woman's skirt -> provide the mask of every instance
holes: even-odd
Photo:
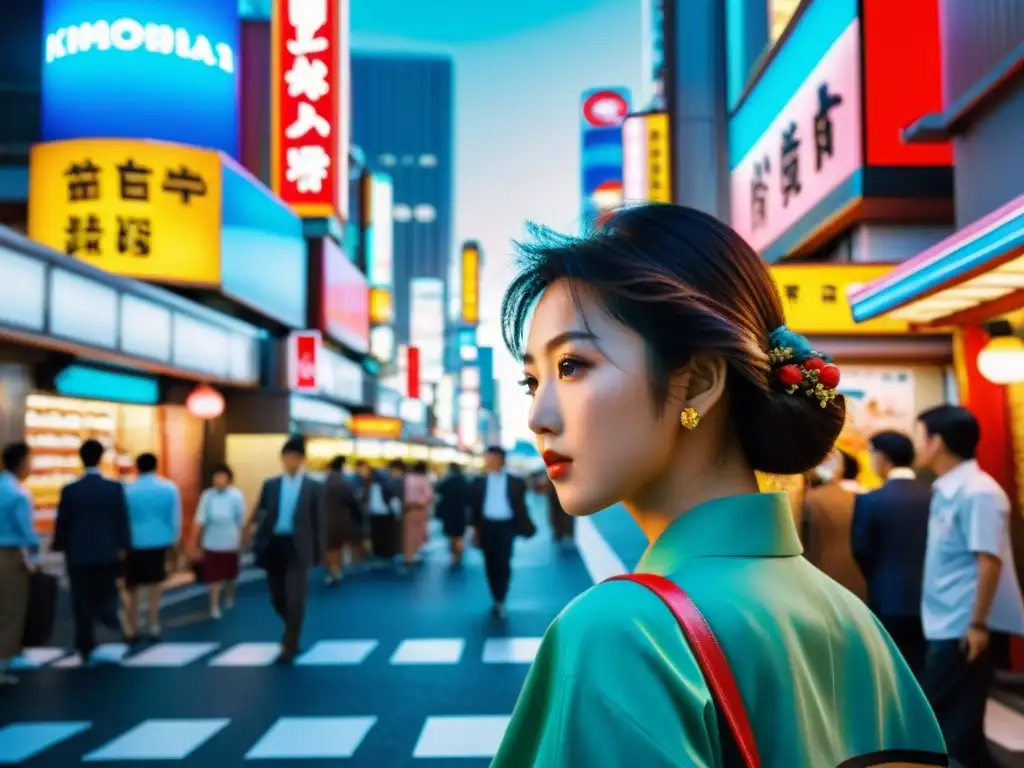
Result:
[[[160,548],[138,549],[129,550],[124,565],[124,576],[126,584],[129,588],[158,585],[164,582],[167,577],[167,548],[161,546]]]
[[[426,542],[428,537],[429,516],[427,508],[420,506],[411,506],[406,509],[402,522],[402,549],[404,558],[408,563],[414,560]]]
[[[395,556],[397,548],[397,528],[395,519],[390,515],[373,515],[369,517],[372,553],[376,558],[390,559]]]
[[[240,572],[240,560],[238,551],[224,551],[204,550],[203,554],[202,569],[203,580],[208,583],[213,583],[237,580]]]

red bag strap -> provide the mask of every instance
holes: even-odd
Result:
[[[729,728],[746,768],[760,768],[761,762],[748,716],[729,664],[708,623],[688,594],[668,578],[652,574],[622,574],[607,581],[629,581],[642,585],[656,594],[674,614],[695,656],[715,701]]]

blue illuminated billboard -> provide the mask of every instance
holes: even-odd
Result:
[[[102,137],[161,139],[220,150],[235,158],[238,153],[238,72],[240,41],[237,0],[137,0],[133,4],[120,0],[45,0],[43,17],[42,124],[44,141]]]
[[[622,87],[608,87],[586,90],[581,97],[580,115],[581,119],[582,230],[586,231],[592,227],[602,212],[616,208],[623,203],[622,163],[623,159],[622,124],[630,109],[630,91]]]

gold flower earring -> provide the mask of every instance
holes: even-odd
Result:
[[[699,425],[700,419],[699,413],[693,407],[687,407],[682,410],[680,417],[680,422],[683,427],[690,430],[694,429]]]

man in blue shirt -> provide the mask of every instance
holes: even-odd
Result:
[[[38,550],[38,539],[33,529],[31,496],[22,483],[30,473],[30,448],[25,442],[6,445],[2,453],[2,470],[0,474],[0,686],[17,683],[17,678],[6,674],[10,660],[20,653],[28,604],[29,576],[26,560]]]
[[[323,550],[321,527],[323,485],[304,473],[305,453],[305,440],[301,435],[289,438],[283,447],[281,457],[283,473],[264,482],[254,512],[252,523],[256,527],[253,548],[257,565],[265,569],[273,607],[285,624],[278,663],[287,664],[292,662],[298,653],[306,598],[309,570],[320,563]]]
[[[997,766],[989,752],[983,729],[986,703],[994,675],[994,660],[990,645],[994,633],[1024,635],[1024,603],[1015,570],[1009,534],[1010,501],[995,479],[982,470],[975,459],[981,431],[973,413],[961,407],[945,405],[920,413],[918,425],[919,458],[936,473],[929,519],[922,599],[923,631],[928,644],[921,684],[939,720],[950,756],[969,768],[986,768]]]
[[[179,540],[181,529],[181,508],[180,493],[174,483],[157,475],[158,458],[150,452],[137,456],[136,465],[138,476],[136,481],[125,488],[127,501],[132,545],[125,562],[125,582],[128,593],[126,633],[131,640],[137,639],[139,632],[140,590],[146,587],[148,606],[148,632],[154,639],[160,636],[159,616],[163,583],[167,578],[166,563],[168,550]]]

